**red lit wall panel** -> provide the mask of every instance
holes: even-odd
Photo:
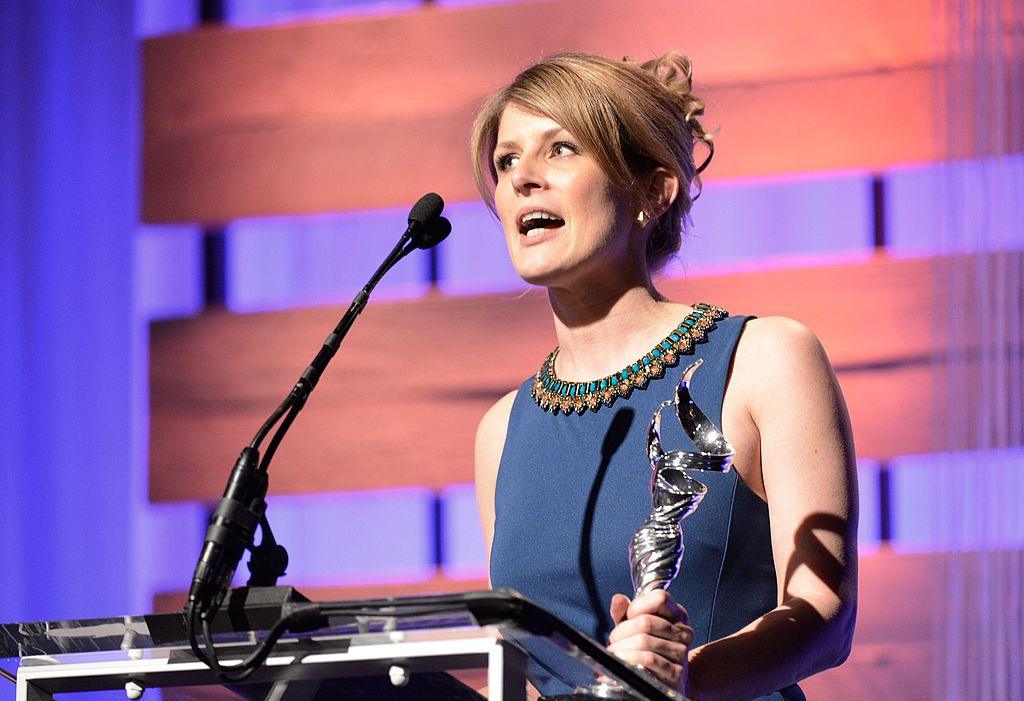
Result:
[[[694,56],[696,81],[709,97],[708,125],[719,128],[720,146],[710,179],[842,168],[877,168],[894,163],[931,160],[939,156],[929,124],[942,58],[931,50],[930,4],[921,0],[906,3],[790,1],[775,3],[648,0],[626,4],[609,0],[560,0],[457,8],[430,8],[383,17],[339,20],[251,29],[201,29],[191,33],[150,39],[144,45],[145,113],[143,213],[146,221],[219,221],[245,216],[346,210],[406,203],[433,189],[451,200],[473,199],[467,149],[472,114],[483,98],[539,56],[569,49],[643,58],[674,48]]]

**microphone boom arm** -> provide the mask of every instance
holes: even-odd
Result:
[[[451,223],[441,215],[443,200],[433,192],[419,200],[410,213],[409,224],[399,241],[362,289],[356,295],[334,330],[327,336],[316,355],[300,376],[290,392],[259,429],[250,444],[242,450],[229,478],[225,491],[212,515],[184,609],[191,646],[197,657],[221,676],[223,671],[217,661],[212,642],[207,634],[206,646],[209,656],[199,648],[197,630],[200,620],[206,630],[219,609],[244,551],[251,550],[249,586],[274,586],[287,567],[288,553],[274,538],[265,513],[269,465],[286,433],[305,404],[357,317],[364,309],[374,288],[388,271],[415,248],[429,248],[443,240],[451,230]],[[260,460],[259,449],[265,437],[276,427],[265,454]],[[260,546],[253,546],[256,526],[261,526],[262,538]],[[231,674],[233,680],[239,680],[238,674]],[[234,670],[245,675],[245,670]]]

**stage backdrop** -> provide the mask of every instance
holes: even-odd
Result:
[[[743,314],[791,316],[811,326],[830,353],[852,413],[861,477],[861,606],[854,652],[845,665],[806,681],[808,693],[825,698],[1005,698],[1021,687],[1019,587],[1024,540],[1021,415],[1022,156],[1020,2],[811,2],[558,0],[449,7],[441,3],[333,18],[306,16],[264,26],[233,26],[230,3],[221,23],[144,42],[143,217],[149,225],[140,260],[141,279],[158,281],[171,264],[193,276],[194,285],[153,284],[148,305],[161,319],[151,326],[149,496],[187,536],[167,552],[167,573],[185,572],[201,537],[203,508],[218,496],[236,453],[289,388],[347,302],[402,230],[406,206],[433,189],[449,200],[455,232],[436,252],[402,263],[368,307],[284,445],[271,471],[271,521],[294,557],[289,580],[321,598],[442,591],[487,585],[471,486],[473,433],[488,405],[532,373],[553,345],[545,299],[518,282],[503,256],[501,235],[472,188],[467,140],[474,109],[488,93],[542,54],[585,49],[642,60],[672,48],[691,54],[718,146],[690,236],[659,286],[680,301],[706,300]],[[156,599],[159,607],[179,607],[182,587],[168,574]]]

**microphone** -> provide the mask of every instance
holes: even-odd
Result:
[[[437,245],[446,238],[451,233],[452,229],[451,223],[447,218],[440,216],[425,226],[417,230],[412,237],[412,242],[414,246],[420,249],[428,249]]]
[[[442,197],[436,193],[430,192],[421,197],[414,205],[411,209],[408,218],[409,230],[413,230],[418,229],[440,216],[444,206],[444,202]]]
[[[401,241],[409,241],[411,245],[400,249],[399,257],[403,256],[414,248],[425,249],[431,248],[439,243],[451,233],[451,222],[441,216],[444,206],[444,201],[438,194],[431,192],[421,197],[411,209],[408,218],[408,227]]]
[[[241,452],[232,471],[224,492],[211,518],[190,587],[186,609],[198,612],[216,610],[227,591],[232,577],[245,550],[252,544],[256,528],[266,509],[265,498],[268,486],[267,472],[259,470],[259,453],[254,447],[246,447]]]
[[[258,431],[249,446],[243,449],[232,471],[223,494],[210,520],[185,607],[191,625],[193,615],[201,615],[208,620],[218,609],[245,551],[252,548],[256,528],[265,517],[268,467],[273,454],[330,362],[355,319],[365,306],[378,282],[391,267],[415,248],[428,249],[440,243],[452,230],[452,222],[441,216],[445,204],[437,192],[427,192],[410,210],[408,227],[395,247],[355,298],[319,351],[302,373],[291,392]],[[281,422],[264,455],[260,460],[259,448],[265,436]],[[271,572],[268,578],[274,581],[279,574]]]

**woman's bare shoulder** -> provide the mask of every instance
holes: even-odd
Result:
[[[746,324],[737,345],[734,364],[738,370],[752,367],[762,372],[767,370],[788,371],[801,367],[827,365],[828,360],[820,341],[811,329],[801,322],[787,317],[772,316],[749,319]]]
[[[746,347],[749,352],[774,356],[781,352],[798,352],[808,350],[816,346],[820,348],[820,343],[811,329],[801,322],[784,316],[751,317],[746,323],[741,338],[740,348]]]
[[[794,391],[835,385],[834,374],[823,346],[812,330],[797,320],[780,316],[771,316],[748,320],[737,345],[733,365],[731,382],[740,390],[752,415],[772,406]]]
[[[476,434],[475,461],[477,478],[488,475],[492,476],[496,472],[504,445],[511,411],[519,390],[515,389],[507,393],[488,409],[480,421]]]
[[[519,390],[515,389],[502,396],[498,401],[489,408],[480,421],[477,432],[477,438],[478,442],[482,439],[490,443],[499,433],[503,438],[506,431],[512,408]]]

